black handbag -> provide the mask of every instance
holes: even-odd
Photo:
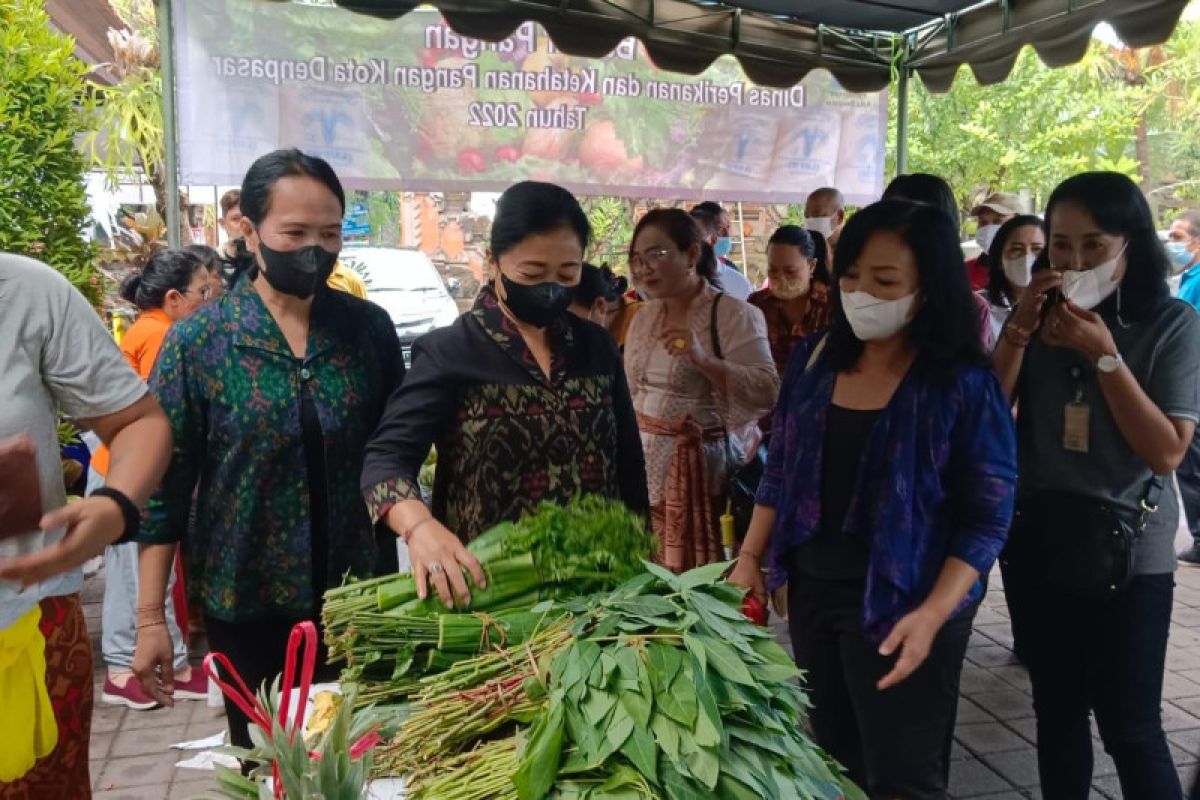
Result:
[[[740,466],[733,466],[737,463],[727,427],[724,432],[726,455],[729,467],[727,471],[729,500],[734,523],[735,536],[738,543],[742,541],[748,529],[755,504],[755,496],[764,471],[767,455],[767,448],[765,444],[760,444],[752,458]],[[719,293],[713,301],[710,317],[710,334],[713,353],[716,358],[724,360],[718,334],[717,313],[718,305],[725,293]]]
[[[1148,482],[1138,511],[1132,512],[1075,492],[1047,490],[1035,493],[1020,503],[1015,515],[1012,532],[1002,560],[1018,579],[1028,580],[1040,586],[1082,598],[1105,599],[1125,589],[1133,578],[1135,546],[1157,508],[1165,485],[1163,477],[1154,476]]]

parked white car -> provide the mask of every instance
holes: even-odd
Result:
[[[459,315],[458,308],[436,268],[427,255],[415,249],[351,246],[341,250],[340,258],[343,263],[364,275],[367,285],[368,299],[385,310],[393,322],[403,350],[406,366],[410,363],[412,345],[416,338],[434,329],[450,325]]]

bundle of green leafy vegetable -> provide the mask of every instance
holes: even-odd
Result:
[[[610,593],[554,605],[564,613],[521,645],[499,649],[459,663],[442,674],[426,677],[396,736],[379,748],[376,770],[384,774],[403,774],[415,800],[562,800],[735,798],[811,798],[815,800],[866,798],[804,733],[808,701],[797,680],[801,675],[767,629],[750,623],[739,610],[744,591],[719,580],[728,564],[709,565],[679,576],[648,563],[646,571]]]
[[[322,617],[331,662],[346,661],[343,680],[358,683],[360,704],[398,699],[417,689],[420,676],[441,671],[466,658],[495,647],[520,643],[548,622],[544,613],[532,614],[528,609],[543,600],[576,597],[615,587],[642,570],[641,562],[655,554],[657,545],[644,520],[619,502],[588,495],[565,506],[546,503],[516,523],[504,523],[477,537],[467,547],[479,560],[487,576],[487,588],[473,587],[470,612],[459,613],[446,609],[433,592],[425,600],[418,599],[413,575],[395,575],[350,583],[327,592]]]
[[[363,613],[356,615],[348,637],[347,666],[342,673],[342,682],[354,682],[358,688],[358,699],[361,704],[391,702],[420,690],[422,677],[452,669],[455,665],[480,653],[503,647],[521,644],[537,632],[561,618],[562,612],[545,609],[538,612],[515,610],[500,611],[495,613],[439,614],[432,617],[398,617],[381,614]]]

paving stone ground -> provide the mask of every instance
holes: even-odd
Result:
[[[1040,797],[1035,750],[1035,729],[1028,677],[1011,652],[1012,638],[998,572],[978,613],[964,666],[951,774],[951,797],[955,800],[1013,800]],[[90,758],[96,800],[184,800],[213,795],[214,773],[178,768],[174,765],[185,756],[169,748],[172,743],[203,738],[224,729],[224,713],[201,702],[181,702],[171,709],[138,712],[96,703]],[[1174,760],[1187,787],[1200,764],[1200,568],[1179,569],[1164,688],[1163,717]],[[105,675],[99,657],[100,604],[103,593],[103,572],[87,580],[82,596],[96,656],[96,701]],[[1122,799],[1113,765],[1097,738],[1092,798]]]
[[[1015,800],[1019,798],[1043,798],[1038,785],[1035,724],[1028,676],[1012,654],[1012,637],[998,572],[976,618],[962,677],[962,688],[951,773],[951,796],[956,799]],[[1187,788],[1200,762],[1200,569],[1188,568],[1178,570],[1174,612],[1168,648],[1163,705],[1164,725],[1177,769]],[[1121,800],[1122,795],[1111,759],[1105,753],[1093,726],[1095,762],[1092,797]]]
[[[97,800],[190,800],[201,797],[215,797],[214,772],[176,768],[176,763],[190,755],[169,748],[174,743],[204,738],[225,729],[224,709],[209,709],[203,701],[183,701],[174,707],[147,711],[136,711],[99,702],[106,672],[100,654],[100,624],[105,572],[101,572],[85,580],[82,601],[95,655],[95,706],[92,725],[90,764],[94,795]]]

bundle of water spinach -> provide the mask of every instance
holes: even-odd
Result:
[[[417,691],[420,677],[447,669],[462,660],[497,647],[522,643],[558,616],[529,610],[543,600],[575,597],[615,587],[642,570],[642,561],[656,553],[657,545],[644,520],[618,502],[590,495],[564,506],[546,503],[516,523],[503,523],[473,540],[467,548],[478,558],[488,578],[486,588],[472,587],[470,609],[446,609],[433,592],[425,600],[418,599],[413,575],[404,574],[348,583],[327,592],[322,617],[331,662],[344,661],[343,681],[359,684],[359,703],[387,702]]]
[[[408,718],[378,753],[377,770],[405,775],[414,800],[603,800],[662,797],[668,800],[789,798],[823,800],[866,798],[835,762],[804,734],[808,701],[789,656],[772,640],[769,630],[752,624],[740,612],[743,591],[720,580],[728,564],[709,565],[678,576],[647,563],[645,572],[610,593],[557,604],[566,613],[524,645],[501,649],[458,664],[453,671],[426,679]]]

